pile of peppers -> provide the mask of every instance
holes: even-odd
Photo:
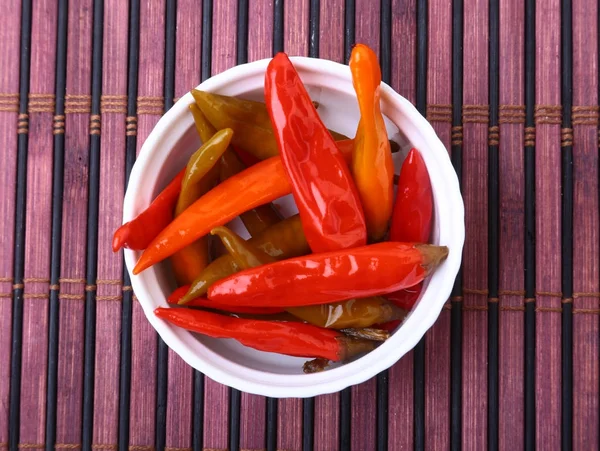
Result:
[[[375,52],[360,43],[353,48],[349,64],[361,116],[353,140],[325,127],[294,66],[284,53],[276,54],[265,72],[264,103],[193,90],[194,103],[189,106],[202,144],[185,166],[144,212],[114,232],[113,251],[123,248],[144,250],[134,270],[136,274],[168,258],[178,287],[168,298],[169,306],[155,309],[156,316],[188,330],[218,338],[231,338],[258,350],[312,359],[304,364],[304,372],[322,371],[331,362],[345,362],[378,346],[401,322],[420,296],[423,280],[447,258],[448,248],[429,244],[434,203],[426,165],[416,148],[411,150],[402,165],[394,201],[393,143],[389,141],[380,105],[381,72]],[[271,201],[292,193],[299,214],[283,219]],[[226,224],[239,216],[252,238],[245,240],[228,228]]]

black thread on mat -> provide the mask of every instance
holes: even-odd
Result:
[[[121,334],[120,346],[121,350],[120,363],[119,400],[118,448],[122,450],[128,449],[129,441],[131,382],[132,336],[132,320],[133,294],[132,290],[124,290],[122,301]],[[127,117],[136,117],[137,111],[138,72],[139,62],[140,20],[140,0],[131,0],[129,8],[128,66],[127,103]],[[126,135],[125,167],[125,189],[129,181],[130,174],[136,158],[137,135]],[[123,274],[124,286],[131,287],[131,282],[128,271],[123,263]]]
[[[284,0],[275,0],[273,6],[274,10],[273,17],[273,54],[284,51]]]
[[[228,450],[240,450],[240,420],[241,398],[241,392],[238,390],[233,388],[229,388],[229,428],[228,426],[229,434],[229,443]]]
[[[26,200],[28,137],[28,133],[22,133],[18,135],[17,162],[17,177],[15,213],[13,272],[13,283],[22,287],[13,289],[11,353],[9,406],[9,451],[17,451],[19,442],[20,416],[20,401],[23,317],[23,289],[26,216]],[[19,114],[27,114],[30,77],[30,58],[32,7],[31,0],[23,0],[21,15],[19,103]]]
[[[309,57],[313,57],[315,58],[319,56],[320,48],[319,49],[320,39],[320,0],[310,0],[309,9],[309,44],[308,51]]]
[[[352,412],[351,397],[352,399],[351,386],[341,391],[339,397],[340,406],[339,409],[340,413],[339,420],[339,441],[340,445],[339,447],[340,451],[349,451],[351,448],[351,422]]]
[[[266,427],[266,447],[267,451],[277,451],[277,434],[278,412],[278,399],[274,398],[267,398]]]
[[[450,433],[451,439],[451,451],[457,451],[461,450],[462,405],[462,302],[455,297],[462,296],[462,267],[458,274],[452,291],[451,312],[451,342],[450,346],[451,352],[451,409],[450,414],[451,429]],[[463,77],[463,13],[464,7],[463,0],[455,0],[452,5],[452,127],[462,127]],[[462,188],[462,144],[452,144],[451,149],[451,157],[459,182]]]
[[[85,307],[84,358],[82,423],[81,437],[83,450],[91,450],[93,439],[93,418],[94,396],[96,320],[96,290],[85,290]],[[99,206],[100,164],[101,138],[100,134],[90,134],[90,150],[88,162],[89,166],[87,224],[86,251],[86,285],[95,285],[97,277],[98,231]],[[92,52],[91,115],[100,115],[100,103],[102,88],[103,25],[104,0],[94,0],[93,13]]]
[[[207,79],[211,76],[212,58],[212,34],[213,0],[202,0],[202,26],[201,49],[201,80],[203,81]]]
[[[242,64],[247,63],[248,59],[248,20],[249,10],[248,0],[238,0],[237,19],[237,53],[236,51],[237,64]]]
[[[388,448],[388,428],[389,420],[388,416],[389,408],[389,371],[386,369],[377,375],[376,382],[377,399],[376,410],[376,449],[379,451],[386,451]],[[391,23],[392,9],[391,0],[381,0],[380,7],[380,62],[382,81],[389,84],[391,77],[391,41],[392,27]]]
[[[491,138],[488,147],[488,293],[489,299],[496,299],[488,302],[488,415],[487,419],[488,431],[488,450],[493,451],[497,450],[499,445],[499,303],[497,302],[499,286],[499,232],[500,216],[499,147],[498,143],[492,143]],[[499,41],[500,11],[499,0],[489,0],[489,81],[490,127],[499,127],[499,55],[500,45]]]
[[[425,449],[425,351],[426,337],[424,336],[414,348],[413,372],[414,406],[413,416],[414,418],[414,449],[420,451]],[[428,14],[427,5],[427,0],[417,0],[417,42],[416,71],[416,106],[419,112],[426,117],[427,93],[427,59],[428,51],[427,44],[428,40],[427,29]]]
[[[352,412],[351,391],[350,387],[341,391],[339,397],[340,402],[339,423],[339,447],[340,451],[350,450],[351,440],[351,414]],[[351,52],[355,42],[355,0],[345,0],[344,10],[345,14],[344,19],[344,63],[348,62],[350,58]]]
[[[536,259],[535,186],[536,182],[535,159],[535,146],[526,144],[524,151],[525,193],[525,215],[524,270],[525,298],[530,299],[535,299],[536,280]],[[536,449],[535,376],[536,322],[535,313],[535,302],[526,302],[525,307],[525,370],[524,385],[525,409],[524,413],[525,443],[524,449]],[[525,127],[530,128],[535,127],[534,113],[535,101],[535,61],[536,57],[535,0],[526,0],[525,5],[525,104],[526,112]]]
[[[320,0],[310,0],[309,7],[309,30],[308,51],[309,57],[319,58],[320,18]],[[312,451],[314,446],[314,423],[315,419],[314,412],[314,398],[305,398],[303,401],[303,451]]]
[[[573,151],[572,144],[562,147],[562,174],[561,245],[562,263],[561,280],[563,299],[572,299],[573,291]],[[563,303],[561,340],[562,356],[562,371],[561,404],[562,408],[561,423],[561,450],[566,451],[572,450],[573,394],[573,360],[572,351],[573,341],[572,318],[572,302]],[[562,129],[573,127],[571,114],[572,106],[572,5],[571,0],[561,0],[561,85]]]
[[[168,376],[169,358],[168,347],[158,334],[156,334],[157,348],[156,386],[155,433],[155,449],[161,451],[165,449],[166,445],[166,425],[168,394]],[[174,105],[175,78],[176,40],[177,4],[176,0],[167,0],[165,7],[165,36],[163,92],[164,98],[164,111],[165,113]]]
[[[344,13],[345,11],[344,22],[344,59],[343,63],[347,64],[350,58],[351,52],[353,47],[355,43],[355,0],[345,0]]]
[[[201,372],[194,370],[192,423],[192,447],[194,451],[199,451],[203,449],[204,437],[204,401],[205,393],[204,376]],[[203,0],[202,5],[202,25],[201,48],[201,71],[200,77],[203,82],[211,76],[212,64],[212,32],[213,4],[212,0]]]
[[[46,407],[45,442],[45,451],[53,451],[56,440],[58,360],[59,356],[58,348],[59,334],[59,290],[50,290],[48,321],[48,361]],[[64,133],[54,134],[53,145],[52,209],[51,230],[51,258],[50,285],[56,287],[59,283],[61,264],[62,219],[63,205],[64,171],[64,148],[65,138]],[[55,115],[64,115],[64,106],[66,89],[68,10],[68,0],[59,0],[58,7],[56,51],[55,110]]]
[[[303,430],[303,443],[302,447],[303,451],[312,451],[314,447],[314,398],[305,398],[303,401],[303,424],[302,422]]]

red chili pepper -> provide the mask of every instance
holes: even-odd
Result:
[[[208,293],[208,298],[222,304],[251,306],[288,307],[329,303],[351,299],[385,294],[416,285],[447,257],[448,248],[421,244],[385,242],[362,247],[294,258],[245,270],[213,284]]]
[[[175,308],[157,308],[155,312],[156,316],[188,330],[216,338],[233,338],[245,345],[262,351],[278,353],[293,356],[309,358],[321,357],[334,361],[345,360],[356,354],[374,349],[377,342],[347,337],[340,332],[302,323],[270,321],[238,318],[234,318],[205,311]]]
[[[285,311],[283,308],[257,307],[248,307],[240,306],[222,305],[202,297],[192,299],[192,300],[185,304],[186,307],[197,307],[214,309],[232,313],[253,314],[265,315],[281,313]],[[177,305],[180,299],[186,294],[190,287],[190,285],[186,285],[175,289],[167,299],[167,303]]]
[[[322,122],[296,70],[286,54],[280,52],[272,59],[267,68],[265,78],[265,98],[284,168],[289,179],[308,243],[314,252],[320,252],[366,245],[366,223],[357,190],[347,165],[333,138]]]
[[[429,239],[431,233],[433,210],[433,197],[431,184],[425,163],[416,149],[411,149],[402,166],[399,179],[397,196],[393,212],[390,234],[390,240],[402,242],[408,241],[426,243]],[[385,296],[399,307],[410,310],[418,299],[422,290],[422,283],[410,289],[391,293]]]
[[[186,168],[183,168],[159,195],[154,200],[149,207],[132,220],[119,227],[114,233],[112,246],[115,253],[123,247],[130,249],[137,250],[145,249],[161,230],[165,228],[173,218],[173,211],[181,190],[181,184],[185,174]]]

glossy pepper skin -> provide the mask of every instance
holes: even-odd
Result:
[[[214,188],[193,204],[182,214],[155,236],[142,255],[134,270],[134,275],[161,261],[200,237],[208,233],[212,228],[224,224],[244,212],[291,193],[291,187],[286,176],[281,159],[277,156],[261,162],[233,176]],[[345,158],[351,159],[351,149],[348,145],[339,147]]]
[[[230,128],[234,130],[233,145],[243,149],[261,160],[278,155],[277,146],[274,139],[268,114],[263,103],[209,93],[193,89],[191,92],[197,105],[208,120],[216,129]]]
[[[407,243],[384,242],[362,247],[294,258],[242,271],[212,285],[208,292],[209,299],[225,304],[232,304],[249,306],[288,307],[323,304],[355,298],[382,295],[413,286],[420,282],[447,257],[448,248],[441,246]]]
[[[309,254],[310,250],[303,233],[299,216],[295,215],[272,226],[248,241],[251,245],[272,257],[278,260]],[[228,253],[211,262],[208,266],[192,284],[187,294],[181,299],[181,303],[186,303],[197,297],[206,295],[209,287],[215,282],[238,272],[242,269],[235,261],[234,257]]]
[[[428,242],[431,233],[433,212],[433,195],[429,175],[425,163],[417,149],[411,149],[402,165],[399,178],[397,196],[394,207],[390,232],[390,241],[411,241],[424,243]]]
[[[353,299],[332,304],[286,308],[286,310],[297,318],[317,326],[336,329],[355,328],[365,328],[377,323],[400,319],[405,315],[403,311],[382,297],[368,297],[370,298]],[[225,227],[219,227],[212,230],[211,234],[219,236],[229,253],[234,259],[240,268],[247,269],[274,262],[274,258],[242,239],[236,234]]]
[[[393,212],[390,234],[390,241],[407,241],[427,243],[431,234],[433,211],[433,194],[427,168],[419,152],[412,148],[402,165],[398,185],[398,190]],[[413,287],[388,294],[386,297],[400,307],[409,310],[413,307],[419,297],[422,290],[422,283]]]
[[[265,76],[265,98],[284,168],[292,188],[292,192],[298,208],[307,240],[313,252],[318,252],[362,246],[366,244],[366,225],[360,200],[349,170],[334,140],[322,122],[299,76],[286,54],[280,52],[272,59],[267,68]]]
[[[336,303],[296,307],[289,307],[285,310],[298,318],[317,326],[336,329],[357,328],[365,328],[376,324],[404,318],[405,312],[381,296],[375,296],[366,298],[352,299]]]
[[[271,203],[269,203],[240,214],[240,218],[251,236],[255,236],[267,228],[281,220],[281,218]],[[244,170],[246,166],[238,157],[235,153],[228,151],[221,156],[220,173],[220,181],[222,182]]]
[[[279,308],[257,308],[238,306],[233,306],[221,305],[205,298],[196,298],[185,305],[188,307],[209,308],[210,309],[219,310],[232,313],[260,315],[270,315],[284,312],[284,310]],[[167,299],[167,303],[175,305],[178,304],[182,297],[189,289],[191,285],[185,285],[173,291]]]
[[[384,121],[380,108],[380,94],[381,74],[376,55],[369,47],[358,43],[352,50],[349,65],[361,115],[355,139],[355,146],[352,164],[352,171],[363,207],[370,239],[374,241],[380,241],[385,235],[392,212],[393,200],[393,180],[394,168],[390,146]]]
[[[294,322],[284,322],[234,318],[205,311],[176,308],[158,308],[154,311],[156,316],[182,328],[216,338],[232,338],[247,346],[261,351],[278,353],[292,356],[309,358],[320,357],[335,361],[345,360],[361,352],[367,352],[375,348],[376,342],[347,337],[337,331],[317,327],[312,325]]]
[[[278,149],[265,103],[210,93],[195,89],[191,91],[196,103],[205,116],[216,129],[230,128],[234,130],[233,147],[241,153],[247,152],[255,158],[261,160],[278,155]],[[337,140],[348,139],[344,135],[332,131],[333,138]]]
[[[135,218],[119,227],[114,233],[112,245],[113,251],[116,252],[123,247],[135,250],[144,250],[150,243],[169,223],[172,219],[173,215],[173,210],[178,198],[181,188],[181,183],[185,174],[185,167],[174,178],[167,186],[153,201],[148,208],[147,208]]]
[[[233,132],[229,128],[216,133],[199,148],[190,158],[187,165],[175,211],[176,217],[180,214],[190,205],[213,187],[218,177],[218,166],[215,166],[229,145]],[[208,263],[208,243],[206,237],[202,237],[175,253],[170,258],[174,274],[178,284],[189,284],[198,276]]]

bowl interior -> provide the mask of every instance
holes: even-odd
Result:
[[[449,294],[458,266],[462,249],[462,201],[456,206],[457,181],[448,176],[448,167],[454,175],[445,149],[429,125],[406,100],[384,86],[382,90],[382,105],[389,137],[400,144],[401,151],[394,155],[397,174],[404,157],[413,145],[420,150],[428,167],[434,193],[434,221],[431,243],[449,245],[450,259],[427,281],[420,300],[394,336],[376,350],[355,361],[318,374],[304,375],[301,370],[304,359],[257,351],[246,347],[233,340],[215,339],[190,333],[155,318],[152,312],[157,306],[166,306],[166,297],[175,287],[168,263],[161,263],[132,278],[133,287],[150,321],[169,345],[193,366],[219,381],[247,391],[273,396],[306,396],[337,390],[366,379],[389,366],[414,346],[438,315]],[[188,158],[201,144],[187,106],[194,101],[188,93],[162,118],[144,145],[131,177],[125,201],[125,222],[140,213],[186,163]],[[313,100],[319,102],[318,112],[327,127],[349,136],[354,136],[359,117],[358,107],[347,66],[299,57],[294,62]],[[264,72],[267,60],[237,67],[205,82],[199,89],[256,100],[263,100]],[[291,195],[278,200],[281,212],[286,216],[297,213]],[[249,237],[239,218],[228,225],[241,235]],[[131,270],[140,253],[126,250],[127,267]],[[381,368],[373,372],[373,365]],[[343,378],[352,373],[354,377]]]

